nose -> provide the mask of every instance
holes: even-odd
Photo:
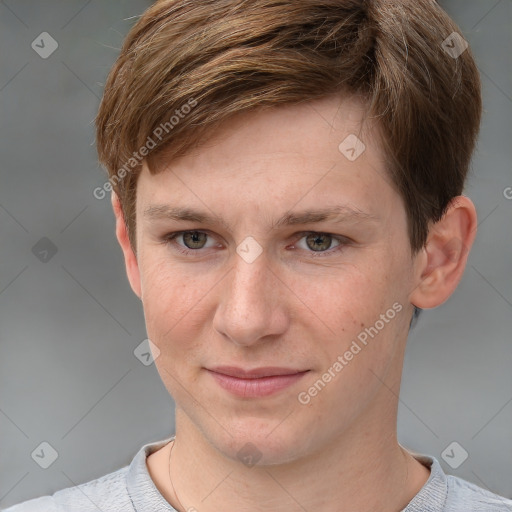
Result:
[[[214,317],[213,326],[216,331],[237,345],[247,346],[270,341],[287,331],[289,318],[286,311],[286,289],[276,271],[270,265],[264,251],[255,261],[249,262],[245,260],[237,254],[233,255],[234,262],[232,270],[223,282],[223,287],[220,294],[219,304]]]

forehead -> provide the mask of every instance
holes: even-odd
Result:
[[[348,98],[334,95],[305,103],[285,105],[235,115],[209,138],[193,151],[164,165],[159,173],[151,175],[145,165],[139,179],[137,204],[144,210],[153,205],[176,203],[182,207],[192,203],[199,207],[215,206],[216,210],[238,206],[242,212],[280,206],[288,210],[299,201],[303,207],[313,206],[306,203],[313,201],[329,202],[329,198],[370,214],[374,214],[375,195],[380,195],[382,203],[385,198],[384,186],[391,195],[393,190],[379,145],[378,126],[370,120],[363,121],[364,105],[354,97]],[[230,203],[224,204],[228,195]]]
[[[333,154],[338,155],[338,145],[345,136],[351,133],[365,139],[376,136],[379,127],[375,126],[375,134],[367,133],[373,125],[371,119],[363,123],[365,104],[354,96],[345,98],[335,94],[306,102],[259,108],[253,111],[235,114],[220,127],[213,132],[197,149],[189,154],[199,158],[209,158],[213,155],[230,161],[249,157],[263,157],[286,152],[299,155],[316,155],[319,151],[324,152],[330,145]]]

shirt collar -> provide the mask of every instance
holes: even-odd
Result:
[[[156,510],[163,512],[176,512],[156,487],[149,473],[146,462],[148,456],[173,440],[174,436],[164,440],[146,444],[137,453],[129,466],[126,478],[126,485],[128,494],[132,502],[135,511],[140,512],[150,510]]]
[[[411,453],[412,456],[431,471],[430,476],[423,486],[402,512],[444,512],[448,493],[448,487],[446,475],[436,458],[428,455],[415,454]]]
[[[126,478],[127,491],[136,512],[141,512],[147,510],[158,510],[164,512],[177,512],[174,508],[169,504],[156,487],[149,473],[146,463],[147,457],[173,440],[174,436],[166,439],[144,445],[137,453],[129,466]],[[402,512],[442,512],[445,506],[448,491],[447,478],[437,459],[430,455],[410,454],[431,471],[430,476],[423,486]]]

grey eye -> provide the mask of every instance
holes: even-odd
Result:
[[[199,249],[203,248],[206,242],[207,238],[207,234],[202,232],[196,231],[190,231],[182,234],[184,243],[187,248],[192,249]]]
[[[312,250],[316,252],[324,251],[330,248],[333,239],[332,235],[319,233],[313,233],[315,234],[310,234],[305,237],[307,246]]]

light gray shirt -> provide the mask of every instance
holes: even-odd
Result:
[[[6,509],[2,512],[171,512],[177,512],[160,493],[151,479],[146,463],[146,458],[172,440],[172,438],[144,445],[136,454],[130,465],[92,481],[58,491],[51,496],[45,496],[26,501]],[[438,462],[434,457],[423,455],[414,455],[417,459],[431,470],[430,477],[419,492],[402,512],[512,512],[512,501],[499,496],[457,477],[446,475]]]

